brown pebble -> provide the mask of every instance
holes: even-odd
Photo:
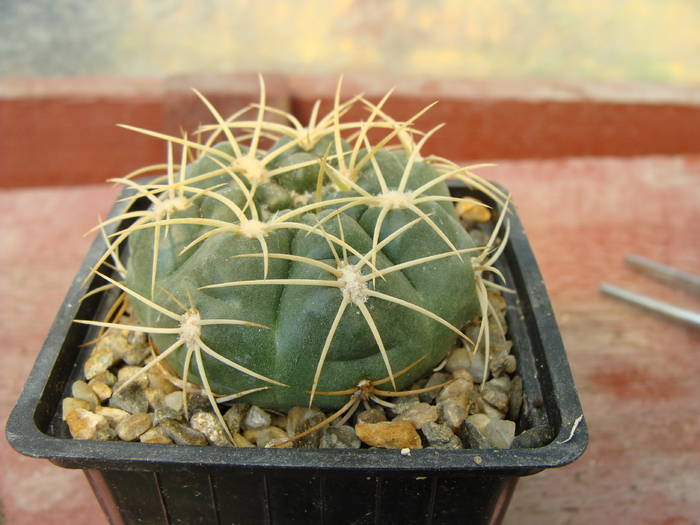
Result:
[[[109,425],[107,419],[103,416],[81,408],[78,408],[69,413],[66,420],[71,434],[74,439],[81,440],[100,440],[104,441],[110,439],[114,434]]]
[[[164,430],[161,427],[157,426],[150,429],[145,432],[139,437],[139,441],[143,443],[150,444],[173,444],[173,442],[166,434]]]
[[[88,381],[88,383],[91,387],[94,382],[100,382],[105,384],[111,387],[115,384],[117,379],[115,375],[111,371],[107,370],[98,374]]]
[[[239,433],[234,433],[233,436],[234,445],[237,447],[249,448],[250,447],[255,447],[255,445]]]
[[[89,402],[82,399],[71,397],[67,397],[62,400],[62,418],[64,421],[67,420],[67,416],[74,410],[79,408],[85,410],[90,410],[91,406]]]
[[[151,428],[152,424],[152,416],[149,414],[142,413],[138,414],[129,415],[121,420],[116,429],[119,438],[124,441],[132,441],[138,438],[142,434]]]
[[[408,421],[390,421],[384,422],[355,425],[355,431],[358,437],[368,445],[383,448],[400,449],[405,448],[418,449],[422,448],[421,440],[413,424]]]
[[[99,381],[91,381],[89,385],[97,396],[100,401],[104,401],[112,396],[112,391],[111,387]]]

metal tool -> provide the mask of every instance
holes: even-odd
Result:
[[[700,313],[665,302],[661,301],[606,283],[600,283],[599,288],[602,292],[617,298],[681,321],[696,326],[700,327]],[[634,255],[625,256],[625,261],[634,268],[665,283],[679,288],[693,295],[700,296],[700,277],[683,272],[673,268],[656,263],[642,257]]]

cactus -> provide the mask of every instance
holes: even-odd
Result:
[[[140,325],[118,327],[148,332],[159,355],[143,371],[166,360],[184,381],[201,384],[220,418],[217,402],[246,394],[246,401],[280,411],[300,404],[335,410],[353,401],[349,396],[327,396],[323,392],[350,392],[364,381],[382,377],[393,392],[404,388],[442,361],[459,337],[473,347],[461,328],[480,314],[488,318],[487,285],[481,273],[493,270],[492,245],[478,248],[461,225],[453,204],[465,201],[482,207],[481,202],[451,197],[444,181],[454,177],[502,202],[504,195],[471,171],[436,157],[421,157],[421,148],[440,126],[425,134],[412,127],[427,108],[406,122],[397,122],[382,110],[391,93],[375,104],[359,96],[341,104],[339,84],[332,110],[320,119],[318,102],[306,128],[291,115],[267,106],[262,79],[260,101],[225,120],[201,94],[215,121],[192,136],[179,137],[123,126],[167,141],[167,162],[116,180],[134,190],[132,201],[147,199],[151,207],[129,211],[100,225],[130,219],[131,224],[109,237],[109,247],[97,267],[129,245],[124,279],[102,278],[128,296]],[[368,112],[363,122],[345,122],[344,115],[358,105]],[[140,180],[136,175],[162,173],[154,179]],[[107,322],[85,322],[105,327],[117,326]],[[289,122],[266,121],[271,114]],[[244,120],[246,112],[254,113],[254,120]],[[182,151],[176,160],[174,145]]]

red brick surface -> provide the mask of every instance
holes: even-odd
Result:
[[[441,102],[416,123],[424,131],[444,122],[448,125],[426,146],[426,152],[462,159],[510,159],[700,153],[700,94],[689,88],[641,86],[591,86],[550,82],[441,80],[414,78],[386,78],[355,75],[344,80],[344,99],[360,91],[376,102],[392,85],[398,88],[385,107],[394,118],[406,119],[436,99]],[[181,129],[191,131],[200,123],[214,121],[190,89],[197,86],[225,116],[258,99],[257,74],[183,76],[166,79],[82,78],[0,79],[0,187],[28,186],[101,182],[147,164],[164,162],[165,148],[162,142],[115,127],[118,122],[178,135]],[[306,123],[316,98],[324,100],[324,111],[329,111],[337,81],[336,77],[289,76],[266,74],[269,104],[291,111]],[[361,120],[368,117],[359,105],[347,116]]]
[[[570,466],[538,474],[520,481],[506,519],[507,524],[667,523],[692,524],[700,514],[700,418],[699,360],[700,332],[599,295],[596,287],[600,279],[700,310],[697,300],[644,278],[623,265],[622,257],[631,252],[698,274],[700,270],[700,245],[694,226],[700,219],[700,157],[669,157],[578,159],[507,162],[482,174],[510,188],[536,254],[558,318],[590,432],[590,446],[584,457]],[[67,288],[90,242],[79,235],[95,223],[97,213],[105,214],[115,193],[109,187],[78,187],[1,190],[0,249],[0,333],[4,334],[0,387],[0,420],[4,423]],[[52,466],[48,461],[23,458],[0,439],[0,495],[8,525],[58,524],[99,525],[105,522],[81,474]]]

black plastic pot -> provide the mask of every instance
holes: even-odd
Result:
[[[70,439],[60,416],[61,402],[73,381],[79,378],[87,354],[78,347],[92,336],[94,330],[72,320],[98,318],[107,301],[100,293],[81,301],[86,289],[80,286],[105,248],[100,239],[94,243],[70,289],[5,429],[11,446],[27,456],[47,458],[60,467],[83,469],[111,524],[333,524],[413,524],[498,523],[503,517],[518,477],[533,474],[547,468],[565,465],[579,457],[587,446],[588,434],[556,322],[536,263],[518,217],[511,214],[511,238],[501,260],[501,269],[518,296],[507,296],[509,331],[524,387],[524,401],[518,425],[519,434],[511,449],[414,450],[406,457],[397,450],[265,449],[203,447],[114,442],[78,441]],[[112,211],[112,217],[124,210],[119,200]],[[465,194],[465,188],[452,188],[455,194]],[[102,283],[92,280],[92,289]]]

